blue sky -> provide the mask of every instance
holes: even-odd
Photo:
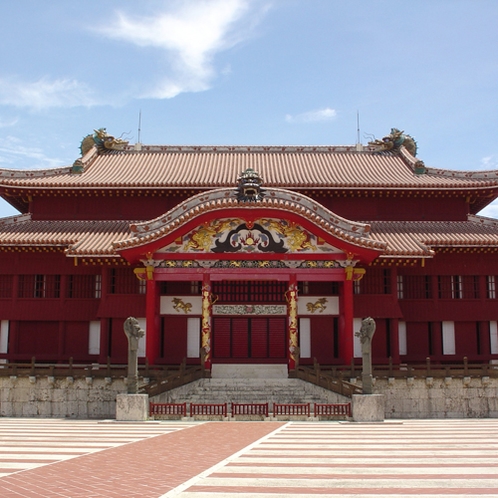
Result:
[[[0,22],[0,168],[45,168],[72,164],[78,156],[82,137],[101,127],[134,143],[138,137],[138,115],[142,114],[141,141],[147,144],[272,144],[333,145],[352,144],[357,141],[357,111],[360,117],[360,139],[364,143],[387,134],[392,127],[404,130],[418,141],[419,156],[428,166],[462,170],[485,170],[498,168],[498,2],[494,0],[374,0],[141,0],[137,2],[118,0],[71,2],[64,0],[19,0],[3,5]],[[498,218],[498,202],[480,213]],[[17,213],[1,200],[0,217]]]

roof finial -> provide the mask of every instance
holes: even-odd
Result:
[[[141,109],[139,110],[138,125],[138,136],[136,144],[135,142],[134,150],[139,151],[141,150]]]
[[[360,121],[359,110],[357,110],[357,134],[356,151],[363,151],[363,146],[360,141]]]

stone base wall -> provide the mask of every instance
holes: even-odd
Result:
[[[116,398],[119,393],[126,393],[126,386],[124,380],[102,379],[93,378],[83,379],[74,379],[70,378],[60,379],[48,377],[39,378],[13,377],[0,377],[0,416],[9,417],[38,417],[100,419],[115,418],[116,412]]]
[[[454,418],[498,418],[498,379],[486,377],[480,378],[453,378],[449,377],[444,379],[428,378],[388,379],[377,379],[374,388],[374,393],[385,394],[385,417],[392,419]]]
[[[14,378],[0,377],[0,417],[51,417],[55,418],[112,419],[116,418],[116,399],[118,394],[126,393],[126,385],[124,379],[116,380],[110,379],[33,378],[20,377]],[[498,418],[498,379],[485,377],[481,378],[457,378],[435,379],[430,378],[388,379],[376,379],[373,393],[385,395],[385,419],[461,418]],[[165,403],[171,400],[160,400]]]

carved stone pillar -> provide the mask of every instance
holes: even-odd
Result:
[[[372,349],[371,344],[376,328],[376,324],[373,318],[369,317],[362,320],[362,325],[359,331],[355,333],[360,339],[362,351],[362,378],[363,394],[373,394],[372,364],[372,357],[371,353]]]
[[[138,351],[139,339],[144,336],[144,332],[140,327],[136,318],[132,317],[128,317],[125,321],[123,327],[128,340],[128,362],[127,385],[127,390],[128,394],[136,394],[138,391]]]
[[[213,298],[212,297],[210,277],[209,274],[204,274],[202,286],[202,315],[201,338],[201,360],[206,370],[211,370],[211,364],[212,354],[211,347],[212,323],[211,319]]]
[[[298,289],[296,275],[291,275],[289,283],[289,287],[286,295],[288,306],[288,335],[289,339],[288,358],[288,365],[289,371],[294,370],[299,361],[298,330],[298,322],[297,305]]]

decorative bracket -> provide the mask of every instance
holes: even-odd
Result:
[[[366,270],[362,268],[354,268],[351,266],[349,266],[345,268],[346,280],[349,280],[358,281],[362,279],[366,272]]]
[[[162,260],[156,260],[152,259],[152,253],[147,253],[146,255],[147,259],[139,260],[144,264],[145,268],[136,268],[133,270],[135,274],[139,280],[153,280],[154,269],[162,264]]]

